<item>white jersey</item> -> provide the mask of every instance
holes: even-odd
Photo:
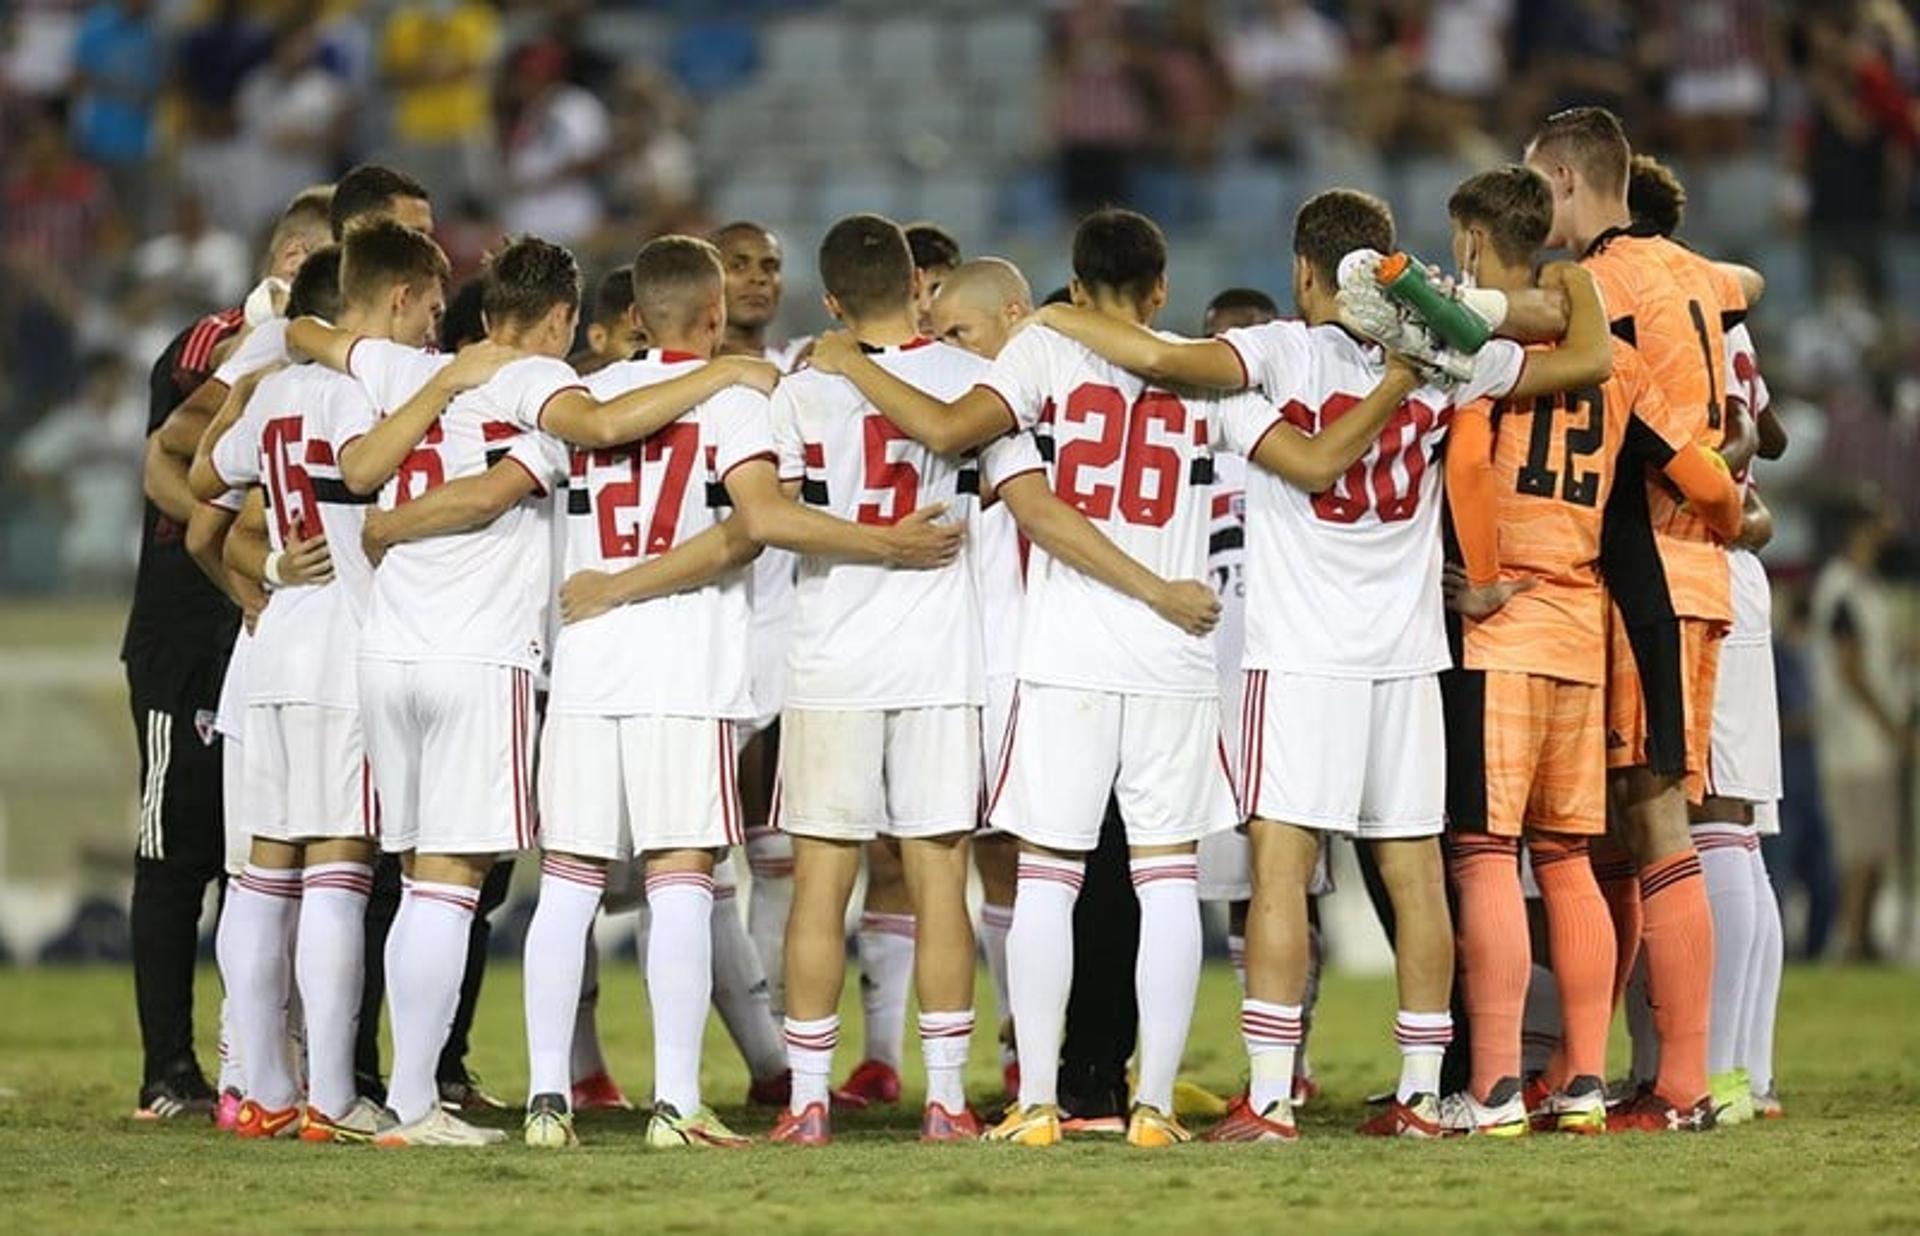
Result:
[[[347,492],[336,464],[338,450],[372,425],[372,408],[362,388],[350,378],[316,364],[302,364],[277,371],[261,381],[243,415],[216,444],[210,459],[220,478],[231,486],[261,485],[264,489],[271,548],[283,552],[291,541],[325,532],[335,573],[332,582],[279,588],[258,622],[256,658],[247,679],[247,701],[256,704],[307,704],[346,709],[359,706],[355,671],[360,628],[371,586],[372,570],[360,545],[365,503]]]
[[[757,459],[773,462],[767,398],[742,386],[722,391],[639,443],[610,450],[573,450],[563,509],[566,576],[582,571],[618,572],[661,555],[721,522],[731,511],[724,480],[734,468]],[[621,606],[590,620],[562,627],[555,648],[549,707],[554,711],[602,716],[661,715],[744,720],[753,716],[748,657],[750,571],[743,565],[695,590]],[[602,401],[679,377],[705,363],[701,357],[649,349],[637,359],[613,364],[585,379],[591,392]]]
[[[1230,767],[1239,768],[1243,725],[1242,710],[1243,675],[1242,666],[1245,632],[1245,527],[1247,462],[1238,455],[1221,452],[1214,457],[1214,486],[1210,507],[1208,559],[1210,580],[1221,601],[1221,611],[1213,635],[1220,691],[1223,737],[1227,744]]]
[[[1248,572],[1246,668],[1326,677],[1386,680],[1434,673],[1450,667],[1441,591],[1441,447],[1456,405],[1507,394],[1518,380],[1525,357],[1520,345],[1495,339],[1480,350],[1471,379],[1454,391],[1422,386],[1401,404],[1369,451],[1328,489],[1311,495],[1256,466],[1249,469],[1247,510]],[[1270,423],[1284,421],[1311,436],[1370,394],[1384,372],[1384,353],[1335,325],[1280,321],[1228,331],[1220,337],[1240,355],[1249,386],[1270,403]]]
[[[381,508],[389,509],[421,497],[449,481],[479,476],[504,458],[528,470],[538,491],[483,527],[394,546],[375,573],[368,616],[362,632],[361,657],[389,661],[467,661],[538,670],[544,657],[552,569],[551,488],[566,476],[567,449],[539,428],[540,413],[555,396],[583,387],[573,370],[557,358],[529,357],[504,365],[488,383],[458,395],[380,493]],[[429,371],[420,359],[431,355],[384,340],[361,339],[351,349],[351,368],[377,405],[390,408],[406,401],[405,376]]]
[[[814,336],[801,336],[775,345],[767,345],[763,350],[764,358],[779,369],[782,374],[790,374],[798,368],[802,357],[812,345]]]
[[[1771,638],[1771,591],[1765,569],[1758,555],[1748,550],[1731,549],[1728,556],[1733,622],[1726,639],[1729,644],[1767,644]],[[1756,419],[1770,407],[1770,392],[1757,364],[1757,356],[1748,327],[1742,322],[1726,332],[1725,344],[1729,366],[1726,389],[1729,402],[1741,402],[1751,418]],[[1743,487],[1753,484],[1750,476],[1743,478]]]
[[[944,568],[922,572],[803,556],[800,562],[788,660],[787,705],[822,710],[866,710],[980,704],[984,694],[980,619],[971,561],[964,555]],[[805,370],[783,381],[772,398],[773,428],[782,481],[800,483],[803,503],[850,522],[887,527],[929,504],[948,503],[948,519],[969,520],[977,513],[978,471],[973,463],[933,453],[898,430],[845,378]],[[986,366],[977,357],[947,345],[920,340],[874,352],[875,363],[934,398],[952,401],[971,388]]]
[[[1118,548],[1166,580],[1206,579],[1215,445],[1248,451],[1270,418],[1260,401],[1249,396],[1199,397],[1174,394],[1127,372],[1050,329],[1036,326],[1018,334],[999,355],[982,385],[1004,400],[1020,433],[991,445],[984,456],[989,480],[997,486],[1025,471],[1046,470],[1055,495],[1087,516]],[[1219,689],[1212,639],[1188,635],[1137,602],[1033,547],[1027,564],[1019,678],[1037,684],[1128,694],[1211,698]]]
[[[273,316],[253,327],[240,341],[228,357],[214,372],[213,379],[231,388],[243,377],[269,365],[285,363],[290,359],[286,344],[287,319]]]
[[[1011,679],[1019,672],[1020,621],[1024,591],[1023,552],[1017,523],[1003,504],[997,503],[980,511],[969,531],[968,554],[975,568],[976,589],[981,608],[985,674],[988,679]]]

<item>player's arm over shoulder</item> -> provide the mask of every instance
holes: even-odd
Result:
[[[1631,413],[1622,457],[1636,458],[1659,469],[1681,493],[1687,504],[1705,519],[1716,537],[1725,542],[1736,540],[1742,528],[1743,498],[1723,458],[1695,444],[1690,429],[1681,423],[1663,397],[1647,366],[1632,349],[1623,346],[1619,388],[1630,402]]]
[[[1053,304],[1037,312],[1033,325],[1047,327],[1082,345],[1112,363],[1155,382],[1214,390],[1240,390],[1251,384],[1249,367],[1233,340],[1264,328],[1250,326],[1215,339],[1189,339],[1160,334],[1146,327],[1079,306]]]
[[[1563,341],[1555,348],[1527,350],[1521,370],[1510,391],[1489,393],[1519,398],[1596,386],[1612,374],[1614,350],[1601,294],[1592,273],[1574,262],[1555,262],[1542,270],[1541,287],[1559,291],[1566,299],[1569,313]]]
[[[987,379],[948,401],[904,381],[864,354],[848,332],[835,330],[818,338],[811,362],[814,374],[843,376],[894,425],[911,438],[938,454],[952,456],[985,444],[1017,427],[1017,412],[1008,396],[987,384]],[[1019,345],[1018,337],[1002,353],[1003,359]]]

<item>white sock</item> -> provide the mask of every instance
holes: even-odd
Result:
[[[1299,1005],[1282,1005],[1250,998],[1243,998],[1241,1006],[1241,1030],[1250,1065],[1249,1106],[1257,1113],[1264,1114],[1274,1102],[1291,1099],[1297,1052],[1303,1036],[1303,1008]]]
[[[386,987],[393,1047],[388,1104],[404,1125],[425,1118],[439,1101],[435,1070],[456,1010],[479,890],[462,885],[415,880],[404,896],[385,953]]]
[[[1745,1051],[1741,1063],[1748,1069],[1752,1091],[1757,1095],[1770,1095],[1774,1089],[1773,1042],[1784,955],[1783,933],[1777,896],[1758,844],[1749,850],[1749,860],[1753,867],[1757,906],[1756,959],[1751,984]]]
[[[769,985],[739,907],[736,888],[715,888],[710,924],[712,959],[712,1002],[747,1065],[751,1080],[762,1081],[779,1076],[787,1067],[779,1025],[771,1010]]]
[[[577,1002],[570,1048],[570,1078],[576,1082],[606,1074],[608,1069],[597,1027],[597,1008],[600,994],[599,979],[599,950],[591,924],[586,937],[581,989]]]
[[[304,1014],[309,1104],[328,1116],[342,1116],[358,1097],[354,1077],[354,1049],[364,973],[365,908],[372,888],[372,867],[358,862],[331,862],[305,867],[294,959],[295,974]]]
[[[603,896],[606,874],[603,866],[560,854],[546,854],[542,859],[538,902],[527,929],[524,948],[523,995],[529,1058],[529,1095],[558,1094],[571,1106],[575,1021],[584,983],[587,941]]]
[[[1139,1013],[1137,1100],[1171,1116],[1173,1112],[1173,1090],[1190,1028],[1202,960],[1202,939],[1197,890],[1197,858],[1191,854],[1130,860],[1130,873],[1142,914],[1135,976]]]
[[[784,935],[793,897],[793,859],[791,838],[775,828],[748,829],[745,849],[752,882],[746,926],[768,981],[770,1006],[775,1016],[784,1016]]]
[[[709,873],[693,871],[662,871],[646,876],[647,897],[653,920],[647,955],[647,981],[654,1036],[654,1092],[656,1102],[668,1104],[684,1116],[701,1108],[699,1073],[703,1035],[712,990],[713,958],[710,920],[713,907],[713,880]]]
[[[1562,1015],[1557,982],[1550,967],[1536,963],[1532,965],[1522,1024],[1522,1062],[1523,1076],[1545,1071],[1558,1048],[1562,1035]]]
[[[786,1016],[783,1028],[789,1068],[793,1074],[789,1110],[798,1116],[814,1103],[825,1105],[829,1102],[830,1076],[838,1040],[839,1019],[838,1014],[806,1022]]]
[[[927,1081],[926,1101],[930,1104],[937,1103],[951,1113],[958,1113],[965,1109],[964,1079],[974,1021],[974,1012],[970,1009],[920,1014],[918,1024]]]
[[[1658,1074],[1660,1046],[1648,994],[1647,962],[1644,945],[1637,955],[1635,965],[1622,997],[1626,1023],[1629,1031],[1631,1051],[1630,1080],[1637,1082],[1652,1082]]]
[[[906,1015],[913,981],[916,924],[914,915],[867,912],[861,916],[857,937],[857,949],[862,972],[861,985],[863,1009],[864,1059],[881,1061],[898,1071],[902,1062]]]
[[[231,1091],[245,1096],[246,1086],[237,1030],[233,1019],[232,968],[239,964],[237,953],[239,938],[234,929],[235,920],[227,913],[224,905],[216,927],[215,944],[216,960],[224,993],[220,1013],[220,1063],[219,1089],[223,1092]],[[237,890],[237,878],[229,883],[228,898]]]
[[[1700,860],[1713,922],[1714,952],[1708,1047],[1708,1074],[1724,1074],[1739,1066],[1738,1040],[1746,1023],[1746,984],[1757,925],[1752,866],[1745,851],[1744,829],[1736,825],[1710,825],[1694,828],[1693,839]]]
[[[988,970],[995,996],[997,1014],[1003,1020],[1010,1016],[1007,968],[1007,940],[1012,921],[1013,907],[982,903],[978,931],[979,948]]]
[[[1247,973],[1245,956],[1246,944],[1244,935],[1230,934],[1225,938],[1230,965],[1235,975],[1236,984],[1244,999],[1246,995],[1246,977]]]
[[[243,1058],[247,1060],[248,1098],[270,1109],[284,1109],[298,1102],[298,1086],[288,1048],[287,1004],[290,984],[291,935],[299,910],[301,894],[301,872],[259,868],[250,863],[229,891],[224,914],[232,916],[227,979],[235,1026]]]
[[[1396,1096],[1400,1102],[1407,1103],[1420,1094],[1438,1094],[1440,1071],[1445,1050],[1452,1037],[1452,1019],[1448,1012],[1415,1012],[1399,1010],[1394,1027],[1395,1038],[1402,1055],[1402,1065]]]
[[[1008,932],[1009,999],[1015,1026],[1018,1055],[1022,1062],[1019,1102],[1022,1107],[1057,1103],[1057,1070],[1073,968],[1072,911],[1084,878],[1084,862],[1024,853],[1019,856],[1014,916]]]

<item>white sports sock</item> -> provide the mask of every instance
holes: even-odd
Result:
[[[1776,1017],[1784,956],[1783,932],[1778,900],[1760,848],[1756,843],[1748,852],[1753,869],[1757,909],[1756,956],[1751,982],[1745,1049],[1740,1063],[1748,1069],[1752,1091],[1757,1095],[1770,1095],[1774,1087],[1773,1049]]]
[[[524,949],[523,994],[529,1058],[529,1095],[559,1094],[571,1105],[575,1021],[584,983],[587,943],[604,891],[606,872],[602,865],[559,854],[548,854],[542,857],[539,897],[526,934]]]
[[[776,1077],[787,1068],[779,1024],[771,1011],[769,985],[761,967],[761,959],[750,938],[740,910],[735,888],[715,888],[710,923],[712,958],[712,1002],[747,1065],[751,1080],[761,1081]]]
[[[1757,923],[1752,868],[1745,849],[1744,830],[1736,825],[1709,825],[1693,829],[1693,840],[1699,856],[1713,923],[1714,949],[1708,1047],[1709,1075],[1727,1073],[1739,1065],[1738,1039],[1746,1022],[1745,990]]]
[[[1007,940],[1013,914],[1013,907],[982,903],[978,931],[979,948],[988,970],[995,996],[997,1016],[1003,1020],[1010,1016],[1007,970]]]
[[[1226,937],[1226,945],[1230,964],[1235,976],[1236,984],[1244,999],[1246,995],[1246,977],[1247,973],[1245,955],[1246,943],[1244,935],[1230,934]]]
[[[965,1107],[964,1078],[974,1021],[973,1009],[956,1011],[920,1013],[918,1025],[927,1080],[927,1103],[937,1103],[951,1113],[960,1113]]]
[[[576,1082],[607,1073],[608,1069],[597,1028],[597,1008],[600,994],[599,981],[599,950],[591,924],[586,937],[581,990],[577,1001],[570,1050],[570,1077]]]
[[[291,936],[299,911],[301,891],[301,872],[267,869],[248,864],[229,892],[224,913],[232,917],[227,979],[235,1026],[243,1057],[247,1062],[248,1098],[272,1110],[294,1106],[299,1096],[295,1068],[288,1052],[287,1002],[289,997]]]
[[[768,980],[771,1009],[776,1016],[784,1016],[784,936],[793,896],[793,859],[791,837],[771,827],[748,830],[745,849],[752,882],[748,905],[747,932],[760,956],[761,967]]]
[[[245,1096],[246,1086],[237,1029],[233,1021],[232,968],[239,963],[236,953],[240,940],[234,929],[235,920],[227,913],[224,904],[216,927],[215,944],[216,961],[224,993],[220,1013],[220,1054],[219,1089],[223,1092],[231,1091]],[[230,882],[228,896],[237,890],[237,884]]]
[[[1660,1045],[1648,995],[1647,963],[1644,945],[1637,955],[1634,968],[1622,997],[1631,1050],[1630,1081],[1651,1083],[1658,1074]]]
[[[792,1082],[789,1110],[798,1116],[814,1103],[826,1105],[829,1101],[830,1076],[838,1040],[839,1018],[837,1014],[822,1019],[803,1021],[788,1017],[784,1019],[783,1031]]]
[[[294,957],[295,975],[304,1015],[309,1103],[325,1115],[340,1117],[351,1107],[358,1094],[354,1078],[354,1049],[364,974],[365,910],[372,886],[372,867],[358,862],[331,862],[305,867]]]
[[[861,985],[863,1009],[864,1059],[881,1061],[898,1071],[902,1063],[906,1015],[913,982],[916,925],[914,915],[866,912],[861,916],[857,937],[857,949],[862,972]]]
[[[699,1072],[703,1034],[712,990],[713,957],[710,919],[713,906],[713,880],[709,873],[693,871],[662,871],[646,876],[647,897],[653,920],[647,956],[647,980],[654,1035],[654,1088],[656,1102],[666,1103],[685,1116],[701,1107]]]
[[[479,889],[461,885],[415,880],[404,896],[385,954],[387,996],[393,1047],[388,1104],[404,1125],[425,1118],[438,1102],[436,1068],[456,1011]]]
[[[1241,1030],[1250,1065],[1249,1104],[1256,1113],[1264,1113],[1274,1102],[1291,1098],[1297,1052],[1303,1036],[1303,1008],[1299,1005],[1283,1005],[1243,997],[1241,1008]]]
[[[1021,1069],[1019,1104],[1024,1107],[1057,1103],[1057,1069],[1039,1065],[1059,1058],[1073,967],[1072,911],[1084,878],[1084,862],[1024,853],[1019,856],[1014,916],[1008,932],[1009,992],[1019,1058],[1027,1064]]]
[[[1394,1027],[1396,1041],[1402,1054],[1402,1065],[1396,1096],[1400,1102],[1407,1103],[1420,1094],[1437,1094],[1443,1055],[1452,1037],[1452,1019],[1448,1012],[1415,1012],[1399,1010]]]
[[[1522,1067],[1524,1076],[1547,1070],[1562,1037],[1562,1014],[1557,981],[1550,967],[1536,963],[1532,965],[1522,1024]]]
[[[1170,1115],[1173,1111],[1173,1090],[1191,1023],[1202,959],[1202,941],[1197,892],[1197,858],[1187,855],[1132,859],[1129,870],[1142,913],[1135,976],[1139,1013],[1137,1100]]]

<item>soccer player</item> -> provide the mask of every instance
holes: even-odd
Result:
[[[1278,319],[1280,315],[1277,303],[1265,291],[1249,288],[1229,288],[1215,295],[1206,307],[1202,335],[1214,336],[1239,327],[1261,325]]]
[[[937,337],[931,317],[931,307],[944,282],[962,262],[962,254],[959,244],[946,229],[935,223],[923,221],[906,225],[904,229],[915,269],[919,275],[915,292],[914,319],[916,328],[922,336]]]
[[[1610,1117],[1616,1129],[1693,1130],[1712,1127],[1706,1048],[1714,956],[1712,916],[1689,830],[1688,804],[1703,797],[1720,641],[1732,618],[1726,554],[1698,514],[1681,507],[1669,487],[1650,474],[1645,485],[1622,486],[1617,501],[1644,502],[1655,533],[1658,559],[1607,573],[1616,608],[1610,658],[1609,745],[1612,796],[1638,881],[1610,880],[1621,950],[1616,976],[1631,970],[1630,940],[1642,942],[1662,1055],[1654,1084]],[[1744,296],[1732,277],[1681,246],[1633,225],[1626,198],[1631,151],[1618,119],[1603,108],[1559,112],[1543,123],[1527,147],[1527,162],[1550,180],[1556,205],[1549,245],[1577,253],[1600,287],[1615,332],[1633,342],[1666,402],[1707,449],[1720,449],[1725,439],[1723,316],[1744,309]]]
[[[1260,393],[1276,426],[1316,431],[1315,446],[1350,425],[1359,405],[1380,418],[1344,467],[1303,477],[1275,465],[1272,434],[1249,454],[1247,687],[1242,782],[1252,817],[1253,899],[1248,922],[1248,995],[1241,1016],[1253,1072],[1248,1103],[1209,1134],[1219,1140],[1289,1140],[1297,1136],[1289,1103],[1309,954],[1306,902],[1323,832],[1357,836],[1372,849],[1394,907],[1401,1008],[1394,1025],[1403,1060],[1395,1101],[1362,1131],[1380,1135],[1438,1135],[1438,1071],[1452,1029],[1448,1009],[1453,959],[1438,840],[1444,812],[1442,709],[1437,674],[1449,665],[1440,601],[1439,470],[1426,465],[1455,407],[1486,395],[1524,397],[1604,378],[1609,362],[1604,343],[1557,351],[1524,368],[1518,346],[1497,341],[1479,352],[1470,379],[1454,390],[1433,387],[1339,325],[1337,296],[1340,263],[1352,252],[1393,248],[1393,220],[1385,204],[1363,193],[1336,188],[1309,199],[1295,217],[1294,299],[1303,319],[1248,327],[1209,341],[1176,341],[1081,310],[1045,310],[1041,319],[1125,368],[1158,381]]]
[[[1466,615],[1457,669],[1441,676],[1447,716],[1449,868],[1456,890],[1460,970],[1471,1033],[1472,1081],[1441,1104],[1441,1123],[1448,1133],[1517,1136],[1531,1128],[1522,1090],[1522,1026],[1532,953],[1518,867],[1520,838],[1525,837],[1548,917],[1549,953],[1565,1022],[1560,1057],[1546,1079],[1545,1117],[1562,1132],[1605,1132],[1603,1074],[1613,989],[1613,928],[1587,856],[1588,838],[1605,833],[1606,593],[1601,574],[1602,519],[1627,520],[1608,506],[1618,474],[1637,487],[1647,465],[1659,469],[1725,538],[1740,529],[1739,497],[1728,476],[1667,407],[1634,349],[1610,335],[1591,276],[1562,264],[1549,270],[1569,294],[1570,323],[1561,348],[1529,352],[1529,367],[1601,342],[1610,345],[1614,372],[1604,383],[1552,397],[1458,406],[1447,453],[1447,489],[1465,574],[1450,581],[1454,608]],[[1457,268],[1470,284],[1512,293],[1528,289],[1554,214],[1551,189],[1533,169],[1509,165],[1464,180],[1448,203]]]
[[[144,488],[146,497],[134,594],[120,655],[126,669],[132,718],[140,743],[140,799],[132,900],[134,985],[143,1056],[142,1080],[134,1114],[139,1120],[211,1115],[217,1102],[193,1052],[192,995],[198,932],[206,885],[222,873],[222,752],[211,736],[224,674],[239,625],[239,611],[195,565],[184,538],[198,508],[185,475],[194,447],[221,398],[214,398],[195,424],[177,432],[171,416],[177,404],[201,386],[216,365],[216,353],[244,328],[244,311],[237,306],[201,317],[172,340],[153,365]],[[299,194],[273,228],[263,264],[267,280],[291,280],[308,253],[326,243],[327,193],[323,190]]]
[[[656,1099],[646,1139],[651,1146],[744,1146],[701,1101],[697,1069],[711,983],[710,919],[714,853],[744,840],[735,776],[734,723],[752,718],[747,661],[747,564],[758,544],[771,543],[847,561],[918,567],[946,561],[958,550],[959,532],[931,526],[927,516],[880,529],[832,519],[788,501],[779,488],[764,397],[734,387],[624,450],[574,451],[568,494],[567,567],[577,616],[601,607],[609,612],[563,626],[556,652],[541,770],[545,858],[539,906],[529,930],[526,1008],[533,1073],[526,1132],[529,1145],[558,1146],[574,1141],[567,1097],[572,1014],[578,1000],[579,968],[543,962],[580,955],[605,881],[605,864],[643,853],[651,919],[646,967],[654,1024]],[[656,350],[595,374],[591,390],[607,400],[669,379],[709,358],[725,332],[724,274],[714,246],[689,237],[665,237],[642,248],[633,265],[637,309]],[[633,590],[675,545],[705,554],[678,594],[654,600]],[[740,523],[722,522],[729,507],[739,508]]]
[[[1109,793],[1118,793],[1142,915],[1136,978],[1140,1010],[1140,1081],[1126,1136],[1135,1146],[1166,1146],[1189,1138],[1172,1116],[1172,1090],[1190,1018],[1200,962],[1195,850],[1199,839],[1241,818],[1224,755],[1211,633],[1220,603],[1205,582],[1214,445],[1223,442],[1262,466],[1318,491],[1356,463],[1400,400],[1385,383],[1335,424],[1308,438],[1260,398],[1196,399],[1134,374],[1061,331],[1030,326],[1005,347],[983,384],[950,405],[927,399],[855,356],[843,368],[891,419],[936,450],[967,449],[1017,431],[986,454],[988,476],[1038,550],[1029,561],[1018,693],[1005,754],[990,795],[989,821],[1021,838],[1022,852],[1008,959],[1022,1070],[1019,1106],[988,1136],[1025,1145],[1053,1145],[1060,1136],[1054,1073],[1030,1062],[1056,1059],[1072,967],[1071,919],[1086,852],[1094,848]],[[1164,239],[1152,221],[1130,211],[1106,209],[1082,220],[1073,243],[1074,309],[1063,317],[1095,339],[1151,348],[1195,346],[1147,329],[1166,296]],[[1086,549],[1047,543],[1048,489],[1103,533]]]
[[[593,299],[593,309],[586,326],[586,346],[569,358],[569,362],[584,378],[612,363],[629,359],[647,346],[646,334],[633,310],[634,298],[632,271],[627,265],[608,271],[597,284]]]

